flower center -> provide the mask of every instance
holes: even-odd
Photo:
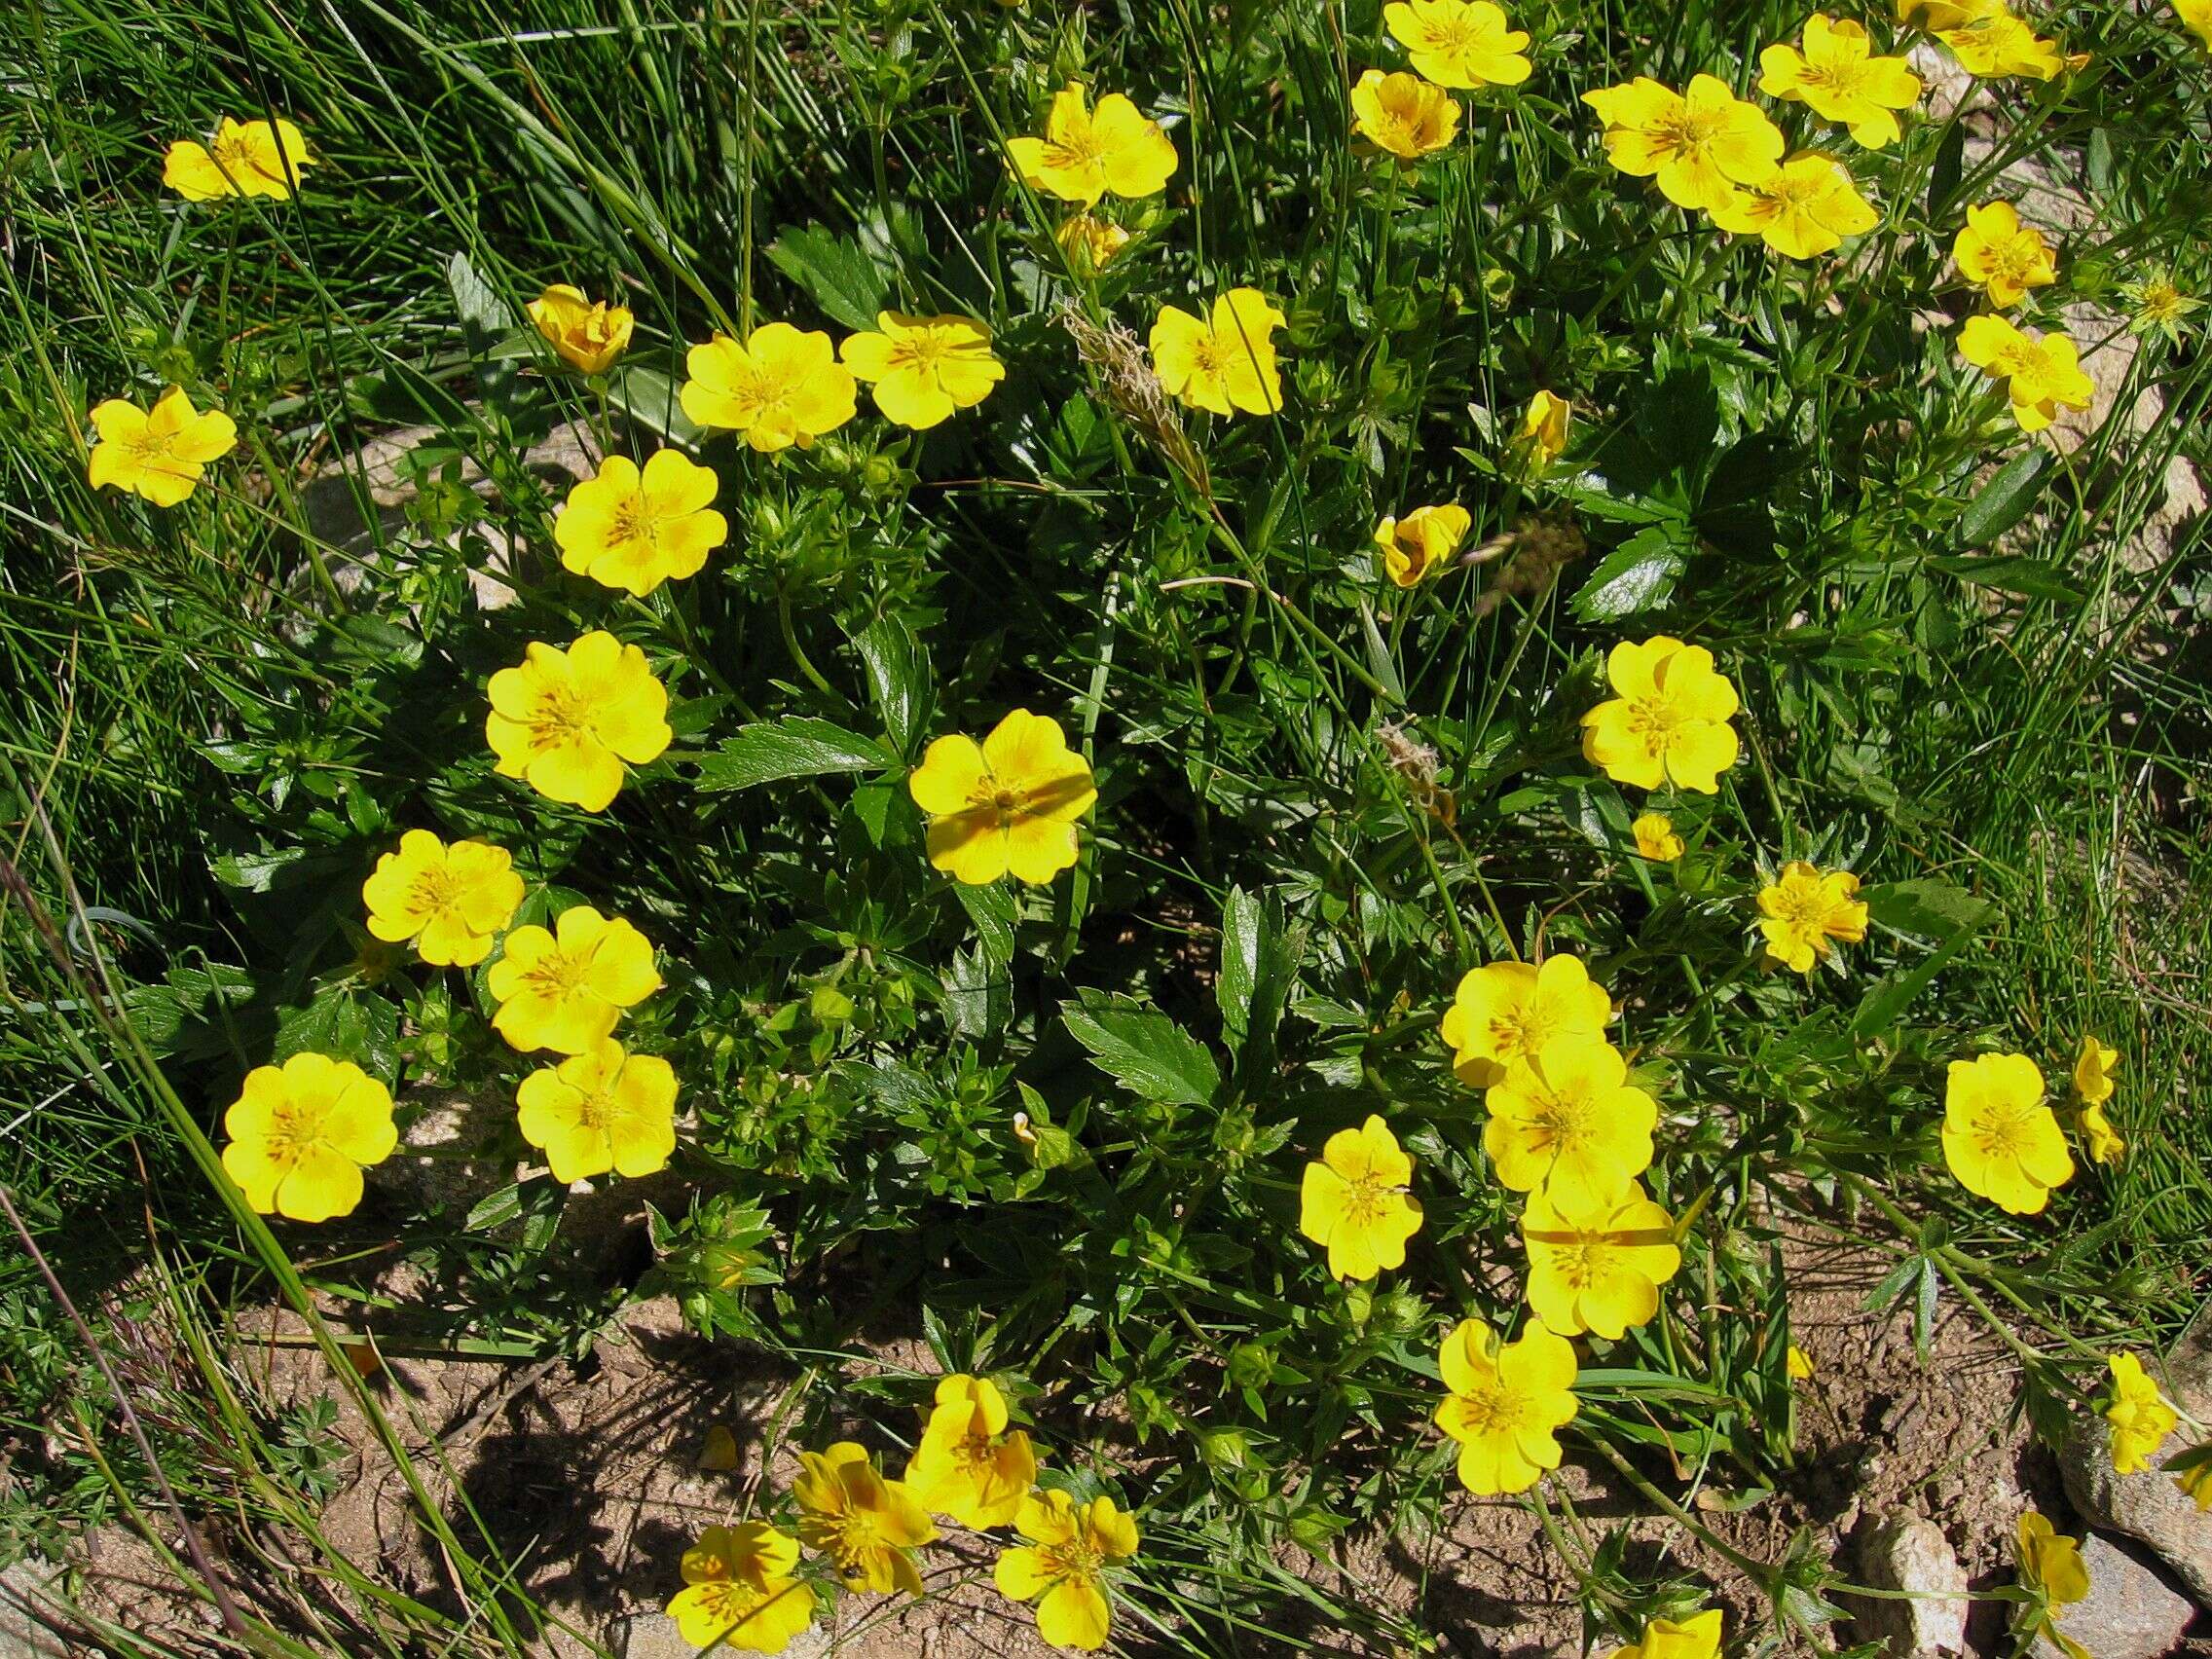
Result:
[[[410,895],[413,908],[427,916],[437,916],[453,908],[461,896],[462,885],[448,867],[440,866],[423,869],[412,886]]]
[[[1528,1401],[1525,1395],[1493,1382],[1477,1392],[1459,1396],[1465,1425],[1473,1437],[1510,1433],[1518,1429],[1528,1415]]]
[[[1533,1005],[1493,1015],[1490,1022],[1490,1031],[1494,1049],[1501,1057],[1509,1058],[1517,1055],[1531,1056],[1540,1051],[1550,1035],[1551,1023]]]
[[[539,750],[552,749],[590,735],[590,705],[570,685],[556,684],[541,688],[531,724],[532,743]]]
[[[944,362],[955,354],[955,346],[944,333],[936,329],[921,329],[908,334],[900,341],[893,353],[895,362],[926,375],[934,373]]]
[[[605,1089],[587,1092],[577,1106],[577,1122],[580,1128],[593,1133],[608,1133],[615,1116],[615,1108],[610,1092]]]
[[[1357,1227],[1372,1226],[1382,1213],[1389,1198],[1395,1189],[1372,1169],[1348,1180],[1349,1192],[1346,1207],[1348,1217]]]
[[[1685,110],[1662,117],[1654,128],[1665,143],[1686,160],[1701,160],[1722,125],[1722,116],[1714,113]]]
[[[252,171],[248,145],[242,137],[234,136],[215,140],[211,147],[212,156],[223,169],[236,178]]]
[[[1088,119],[1078,124],[1067,135],[1055,145],[1057,166],[1065,168],[1080,169],[1097,166],[1102,162],[1106,147],[1095,126]]]
[[[651,546],[657,540],[657,517],[645,494],[641,491],[630,496],[615,508],[611,516],[612,538],[619,543],[637,541]]]
[[[1605,1275],[1609,1268],[1610,1247],[1596,1234],[1576,1233],[1571,1243],[1556,1247],[1551,1259],[1553,1268],[1576,1290],[1586,1289]]]
[[[1632,701],[1629,712],[1629,728],[1651,755],[1663,755],[1672,745],[1686,719],[1682,713],[1662,695]]]
[[[2017,1161],[2024,1150],[2033,1110],[2021,1106],[2007,1104],[1985,1108],[1975,1125],[1975,1142],[1984,1156],[1996,1160]]]
[[[176,432],[157,431],[150,422],[125,440],[125,446],[143,463],[149,464],[170,459],[177,436]]]
[[[1590,1116],[1586,1099],[1548,1089],[1540,1099],[1530,1121],[1537,1135],[1539,1146],[1561,1156],[1589,1139]]]
[[[2026,276],[2037,269],[2041,243],[2031,236],[2023,235],[2005,240],[1993,245],[1991,251],[1992,263],[1998,275],[2017,279]]]
[[[1825,62],[1809,66],[1803,78],[1807,83],[1838,99],[1848,99],[1861,95],[1868,79],[1868,62],[1863,59],[1831,58]]]
[[[1086,1540],[1078,1536],[1060,1543],[1044,1546],[1042,1551],[1054,1577],[1086,1581],[1095,1578],[1102,1564],[1102,1554]]]
[[[531,992],[537,996],[559,1000],[573,996],[584,987],[590,965],[589,956],[573,956],[554,949],[539,957],[525,973],[524,979]]]

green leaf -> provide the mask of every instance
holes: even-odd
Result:
[[[1895,1028],[1912,1003],[1938,973],[1975,938],[1975,929],[1964,925],[1951,934],[1944,943],[1912,969],[1884,976],[1866,994],[1853,1017],[1851,1029],[1853,1037],[1861,1040],[1885,1035]]]
[[[674,379],[665,372],[641,363],[619,365],[606,382],[608,402],[633,420],[677,444],[695,447],[706,434],[682,410]]]
[[[1270,1062],[1274,1033],[1281,1018],[1304,947],[1302,932],[1286,926],[1282,904],[1274,894],[1253,895],[1233,887],[1224,905],[1220,971],[1215,986],[1227,1044],[1239,1060],[1239,1074],[1249,1081]]]
[[[2028,556],[2001,556],[1997,557],[1948,557],[1929,559],[1928,568],[1971,583],[2031,599],[2046,600],[2059,605],[2079,606],[2086,596],[2059,574],[2056,566]]]
[[[519,326],[519,320],[500,294],[476,269],[465,251],[456,251],[447,260],[445,276],[459,314],[472,344],[479,349]]]
[[[1197,1106],[1209,1103],[1220,1084],[1219,1070],[1210,1052],[1163,1013],[1126,998],[1085,988],[1077,1005],[1063,1005],[1062,1019],[1070,1033],[1088,1050],[1098,1068],[1140,1097],[1157,1102]]]
[[[889,276],[853,238],[839,236],[818,225],[785,232],[767,248],[769,259],[831,318],[853,329],[874,330],[877,313],[888,306],[891,291]]]
[[[889,768],[898,762],[879,744],[824,719],[793,716],[747,725],[713,754],[700,758],[699,788],[716,791],[737,790],[792,778]]]
[[[1918,878],[1875,885],[1861,890],[1858,897],[1867,904],[1872,919],[1883,927],[1931,940],[1944,940],[1960,929],[1976,930],[1996,912],[1995,904],[1949,881],[1934,878]]]
[[[903,758],[912,760],[914,740],[927,721],[935,699],[927,654],[906,622],[895,615],[884,615],[851,636],[868,679],[871,700],[895,749]]]
[[[1957,526],[1957,546],[1962,550],[1987,546],[2024,518],[2036,502],[2048,463],[2047,454],[2040,448],[2031,448],[2005,464],[1984,484],[1961,513]]]
[[[943,1005],[949,1026],[957,1035],[973,1039],[985,1039],[1003,1031],[1012,1015],[1012,979],[1005,960],[995,960],[987,946],[956,951],[941,982]]]
[[[1583,622],[1608,623],[1667,604],[1676,582],[1687,566],[1687,557],[1672,530],[1654,526],[1637,534],[1604,559],[1569,603],[1573,612]]]
[[[356,982],[345,980],[319,987],[306,1007],[280,1010],[270,1060],[276,1065],[301,1052],[318,1053],[333,1059],[351,1061],[388,1087],[396,1083],[400,1069],[398,1007],[387,999],[363,990]]]

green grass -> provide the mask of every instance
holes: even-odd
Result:
[[[312,1491],[216,1345],[231,1306],[345,1292],[350,1249],[396,1240],[447,1288],[419,1334],[461,1350],[553,1354],[586,1347],[609,1308],[552,1229],[562,1195],[543,1179],[513,1195],[522,1227],[464,1232],[465,1216],[372,1206],[330,1228],[270,1230],[210,1177],[223,1106],[272,1053],[314,1048],[502,1099],[526,1067],[489,1030],[479,980],[363,950],[358,884],[404,827],[511,846],[536,910],[579,897],[632,918],[660,945],[669,987],[624,1028],[671,1057],[697,1111],[679,1165],[701,1207],[678,1212],[655,1281],[724,1337],[824,1365],[794,1437],[847,1412],[909,1438],[926,1379],[857,1383],[836,1370],[871,1304],[917,1306],[938,1359],[1030,1388],[1048,1465],[1138,1505],[1148,1538],[1120,1630],[1163,1651],[1250,1652],[1298,1597],[1269,1552],[1349,1528],[1427,1525],[1456,1486],[1426,1426],[1445,1318],[1514,1315],[1479,1287],[1519,1272],[1510,1200],[1480,1153],[1480,1097],[1454,1081],[1432,1027],[1461,971],[1503,955],[1572,948],[1626,1008],[1623,1041],[1669,1115],[1650,1178],[1697,1221],[1661,1319],[1585,1362],[1570,1456],[1612,1456],[1680,1496],[1651,1447],[1754,1484],[1787,1466],[1772,1206],[1812,1207],[1899,1256],[1894,1289],[1984,1303],[2039,1355],[2038,1397],[2059,1408],[2094,1384],[2099,1354],[2168,1337],[2194,1309],[2212,1189],[2203,1114],[2211,866],[2201,526],[2124,556],[2171,461],[2205,459],[2201,334],[2146,339],[2120,401],[2157,386],[2166,415],[1983,481],[2034,446],[1958,358],[1948,255],[1965,205],[1988,199],[1998,164],[2038,157],[2079,182],[2090,222],[2032,305],[2100,307],[2085,346],[2126,320],[2120,285],[2154,266],[2200,292],[2204,56],[2164,13],[2062,6],[2037,19],[2089,65],[2048,86],[2007,83],[1983,161],[1968,124],[1921,118],[1897,150],[1850,154],[1885,220],[1844,258],[1800,266],[1693,224],[1604,163],[1580,91],[1710,69],[1746,91],[1760,45],[1796,36],[1775,4],[1510,7],[1537,72],[1514,96],[1469,102],[1453,151],[1396,180],[1347,149],[1346,86],[1399,61],[1373,7],[34,1],[1,34],[10,257],[0,264],[0,1177],[84,1312],[203,1334],[180,1416],[247,1436],[219,1475],[158,1435],[155,1454],[210,1528],[245,1511],[313,1534]],[[713,328],[785,319],[845,333],[877,300],[986,320],[1009,380],[923,442],[863,414],[810,456],[773,462],[711,442],[732,544],[698,577],[634,602],[559,573],[540,553],[518,604],[479,613],[491,532],[549,547],[550,490],[521,455],[557,422],[644,453],[670,423],[666,382]],[[531,640],[606,626],[645,646],[678,699],[675,759],[590,820],[491,776],[483,683]],[[927,866],[900,775],[931,736],[1055,714],[1092,756],[1102,791],[1083,864],[1050,889],[958,894]],[[2036,1055],[2055,1085],[2084,1029],[2120,1048],[2127,1154],[2018,1224],[1960,1192],[1935,1153],[1945,1062],[1978,1048]],[[1640,793],[1614,790],[1580,758],[1604,648],[1669,631],[1712,646],[1746,698],[1744,758],[1715,797],[1673,801],[1694,854],[1656,871],[1624,850]],[[1076,71],[1166,115],[1184,163],[1135,252],[1075,283],[994,153]],[[1058,304],[1141,336],[1159,307],[1259,286],[1286,312],[1286,410],[1231,423],[1185,415],[1203,482],[1118,409]],[[8,1433],[34,1437],[73,1389],[87,1415],[81,1454],[0,1506],[0,1551],[161,1501],[91,1357],[27,1259],[0,1251],[0,1398]],[[1296,1186],[1321,1141],[1383,1109],[1419,1162],[1427,1225],[1372,1295],[1333,1287],[1296,1232]],[[89,407],[176,383],[237,416],[240,456],[166,512],[93,493],[84,473]],[[1458,499],[1483,537],[1550,517],[1588,542],[1555,584],[1485,595],[1496,576],[1455,572],[1402,597],[1371,568],[1381,516]],[[1793,856],[1848,866],[1878,890],[1877,929],[1810,982],[1760,972],[1746,939],[1758,873]],[[322,161],[300,200],[188,207],[159,188],[160,151],[225,113],[300,121]],[[504,347],[507,323],[546,281],[618,293],[638,312],[611,401]],[[419,455],[425,490],[363,552],[309,535],[301,489],[404,424],[437,434]],[[902,763],[749,789],[705,789],[719,746],[788,715],[888,738]],[[1572,396],[1569,464],[1524,484],[1501,439],[1539,387]],[[418,1651],[447,1616],[363,1581],[347,1651]],[[1101,1019],[1217,1088],[1101,1076],[1081,1038]],[[1449,823],[1390,761],[1385,721],[1436,751]],[[454,1570],[477,1590],[501,1565],[455,1523]],[[787,1287],[710,1288],[732,1250]],[[1653,1587],[1607,1584],[1589,1605],[1614,1625]],[[1256,970],[1222,974],[1224,916]],[[1320,1610],[1381,1643],[1392,1618]]]

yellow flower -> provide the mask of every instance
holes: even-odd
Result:
[[[1080,753],[1070,750],[1058,723],[1019,708],[1008,714],[980,744],[962,734],[933,740],[908,781],[909,795],[930,819],[927,842],[930,864],[967,885],[990,884],[1009,872],[1027,883],[1047,883],[1077,861],[1079,846],[1077,824],[1097,799],[1089,764]]]
[[[982,322],[958,314],[916,316],[887,311],[877,313],[878,332],[852,335],[841,344],[839,357],[857,380],[872,384],[872,394],[881,413],[895,424],[918,430],[934,427],[959,409],[979,405],[1006,375],[1004,366],[991,350],[991,332]]]
[[[1793,1381],[1811,1381],[1815,1375],[1815,1366],[1809,1354],[1795,1344],[1788,1344],[1786,1353],[1786,1374]]]
[[[1846,237],[1861,235],[1878,225],[1880,216],[1860,193],[1849,171],[1830,157],[1807,152],[1793,157],[1763,180],[1737,192],[1712,208],[1715,226],[1734,235],[1758,236],[1771,249],[1787,258],[1810,259],[1834,250]]]
[[[740,432],[754,450],[767,454],[791,447],[810,448],[816,439],[852,420],[858,406],[853,373],[837,361],[829,334],[819,331],[803,332],[784,322],[771,322],[754,330],[744,344],[717,332],[707,344],[691,347],[685,355],[688,378],[679,395],[683,412],[699,425]]]
[[[583,374],[599,374],[610,366],[625,350],[633,334],[634,316],[629,308],[589,301],[581,290],[567,284],[551,284],[527,307],[528,315],[542,337],[562,358]]]
[[[2036,1214],[2046,1207],[2050,1190],[2065,1184],[2074,1175],[2074,1165],[2055,1116],[2044,1102],[2044,1079],[2032,1060],[2020,1054],[1997,1053],[1949,1063],[1941,1140],[1947,1166],[1964,1187],[2013,1214]]]
[[[1072,80],[1052,100],[1044,137],[1020,136],[1008,140],[1012,163],[1030,187],[1063,200],[1094,206],[1106,194],[1134,199],[1160,194],[1179,164],[1175,148],[1158,123],[1144,116],[1124,94],[1109,93],[1090,110],[1084,88]]]
[[[1039,1635],[1051,1645],[1092,1651],[1105,1645],[1110,1628],[1110,1606],[1100,1569],[1107,1564],[1133,1556],[1140,1542],[1132,1516],[1119,1512],[1111,1499],[1101,1495],[1083,1505],[1056,1489],[1026,1495],[1014,1524],[1030,1544],[1009,1547],[1000,1554],[993,1576],[997,1589],[1010,1600],[1035,1603]]]
[[[1593,708],[1582,717],[1584,756],[1615,781],[1653,791],[1669,784],[1707,794],[1717,793],[1719,774],[1734,764],[1739,753],[1739,740],[1730,722],[1740,704],[1731,681],[1714,669],[1712,652],[1662,634],[1638,645],[1623,641],[1613,647],[1607,658],[1607,680],[1616,697]]]
[[[1564,1337],[1588,1332],[1616,1341],[1627,1328],[1645,1324],[1658,1312],[1658,1288],[1679,1270],[1681,1259],[1669,1215],[1633,1180],[1613,1194],[1586,1201],[1567,1201],[1565,1194],[1532,1194],[1519,1223],[1530,1265],[1526,1292],[1530,1309],[1545,1326]]]
[[[1658,1617],[1645,1623],[1639,1642],[1615,1648],[1607,1659],[1717,1659],[1724,1616],[1720,1609],[1705,1609],[1680,1621]]]
[[[1480,1320],[1466,1319],[1444,1339],[1438,1359],[1447,1394],[1434,1415],[1438,1426],[1460,1446],[1456,1471],[1465,1488],[1481,1496],[1523,1492],[1533,1485],[1543,1472],[1558,1467],[1563,1454],[1553,1431],[1575,1417],[1578,1407],[1571,1389],[1577,1371],[1572,1345],[1540,1323],[1531,1323],[1518,1342],[1501,1346],[1497,1335]]]
[[[505,849],[470,838],[447,844],[431,831],[407,830],[396,852],[383,854],[362,889],[370,935],[390,943],[414,940],[422,961],[436,966],[473,966],[488,956],[494,937],[507,926],[524,896],[524,884]]]
[[[1493,963],[1467,972],[1458,982],[1453,1007],[1443,1016],[1439,1034],[1455,1051],[1455,1070],[1462,1082],[1482,1088],[1497,1084],[1514,1060],[1533,1058],[1555,1038],[1569,1037],[1602,1043],[1612,1013],[1605,989],[1592,982],[1583,962],[1569,954],[1554,953],[1540,964]]]
[[[1626,1083],[1626,1061],[1608,1044],[1586,1037],[1552,1038],[1532,1059],[1518,1059],[1488,1092],[1484,1144],[1500,1184],[1516,1192],[1540,1191],[1577,1215],[1605,1200],[1650,1165],[1657,1106],[1651,1095]]]
[[[1953,254],[1960,272],[1969,281],[1984,289],[1991,305],[2003,309],[2018,304],[2029,288],[2050,284],[2057,278],[2053,251],[2034,228],[2023,224],[2011,204],[1999,202],[1968,209],[1966,224],[1953,242]]]
[[[821,1453],[799,1452],[802,1472],[793,1483],[792,1493],[802,1514],[797,1529],[801,1541],[828,1558],[849,1590],[923,1594],[922,1577],[910,1551],[935,1539],[939,1533],[928,1513],[903,1482],[887,1479],[875,1468],[862,1445],[839,1441]]]
[[[2179,340],[2186,318],[2203,306],[2203,301],[2182,290],[2166,271],[2158,270],[2121,287],[2131,307],[2130,332],[2142,336],[2157,331],[2172,340]],[[2212,17],[2212,0],[2206,0],[2208,17]]]
[[[1086,212],[1079,212],[1071,216],[1058,227],[1054,237],[1072,270],[1079,275],[1092,275],[1104,269],[1130,240],[1129,233],[1118,225]]]
[[[651,673],[640,646],[622,645],[609,633],[595,630],[580,637],[567,649],[537,642],[529,643],[522,666],[499,670],[490,678],[486,734],[500,776],[523,778],[536,793],[593,813],[604,809],[620,791],[625,764],[645,764],[663,753],[674,735],[666,720],[667,692]]]
[[[1176,307],[1161,306],[1149,339],[1154,368],[1164,388],[1190,406],[1227,416],[1237,410],[1264,415],[1281,409],[1281,388],[1272,332],[1285,323],[1287,318],[1254,288],[1238,287],[1215,299],[1209,323]]]
[[[276,1066],[260,1066],[247,1073],[240,1098],[227,1109],[222,1165],[257,1212],[312,1223],[350,1214],[363,1195],[362,1167],[382,1162],[397,1144],[391,1097],[385,1085],[354,1064],[305,1051]]]
[[[622,1011],[644,1000],[662,985],[649,941],[625,919],[605,917],[593,906],[580,904],[563,910],[551,931],[539,926],[520,927],[507,936],[500,959],[489,969],[485,987],[498,1007],[492,1024],[512,1047],[525,1052],[541,1049],[568,1055],[587,1054],[610,1035]]]
[[[1868,917],[1867,904],[1853,898],[1860,884],[1856,874],[1841,870],[1824,872],[1804,861],[1791,861],[1785,866],[1778,879],[1758,892],[1756,904],[1763,915],[1757,926],[1765,939],[1765,958],[1809,976],[1818,961],[1828,953],[1830,938],[1856,943],[1864,940]]]
[[[1668,815],[1657,813],[1645,813],[1636,819],[1631,828],[1639,854],[1647,860],[1666,863],[1680,860],[1686,847]]]
[[[2110,1427],[2111,1452],[2116,1472],[2122,1476],[2147,1470],[2150,1458],[2178,1424],[2178,1414],[2163,1397],[2157,1383],[2145,1374],[2139,1360],[2130,1353],[2112,1354],[2108,1361],[2113,1387],[2112,1401],[2102,1412]]]
[[[90,411],[97,441],[90,454],[87,478],[92,488],[112,487],[140,496],[155,506],[173,506],[188,498],[201,482],[206,464],[230,453],[237,441],[235,422],[221,411],[199,412],[181,387],[170,387],[148,413],[118,397],[105,400]]]
[[[1529,79],[1532,68],[1524,54],[1530,40],[1526,31],[1508,29],[1506,14],[1489,0],[1393,0],[1382,9],[1387,31],[1409,51],[1414,70],[1443,88],[1472,90],[1488,85],[1517,85]]]
[[[1366,1280],[1404,1264],[1406,1240],[1422,1226],[1422,1209],[1407,1191],[1414,1164],[1380,1116],[1370,1115],[1360,1128],[1340,1130],[1326,1141],[1320,1161],[1307,1163],[1301,1189],[1300,1233],[1327,1249],[1329,1272],[1336,1278]]]
[[[1825,120],[1847,126],[1854,140],[1866,148],[1885,148],[1902,135],[1894,111],[1911,108],[1924,89],[1904,57],[1874,55],[1865,27],[1850,19],[1836,20],[1818,11],[1803,25],[1802,52],[1786,44],[1771,45],[1762,51],[1759,90],[1772,98],[1805,103]]]
[[[677,450],[663,448],[650,457],[643,469],[624,456],[607,456],[593,478],[573,485],[554,527],[564,568],[604,585],[644,597],[667,579],[692,576],[703,567],[710,552],[727,539],[727,521],[711,506],[720,490],[715,471],[694,463]]]
[[[2087,1155],[2093,1162],[2101,1166],[2116,1162],[2124,1155],[2126,1143],[2114,1127],[2101,1106],[2084,1104],[2079,1111],[2078,1128],[2083,1138]]]
[[[1664,196],[1678,206],[1715,211],[1729,203],[1736,186],[1762,183],[1772,175],[1786,146],[1781,132],[1755,105],[1738,98],[1715,77],[1699,73],[1681,95],[1649,77],[1581,94],[1605,124],[1604,140],[1610,165],[1630,176],[1655,176]]]
[[[1980,313],[1968,319],[1960,335],[1960,351],[1967,361],[1995,379],[2006,380],[2012,413],[2022,430],[2033,432],[2047,428],[2060,407],[2087,411],[2094,398],[2094,384],[2079,367],[2075,344],[2063,333],[2029,335],[2002,317]]]
[[[2116,1088],[2113,1078],[2120,1057],[2117,1049],[2108,1046],[2092,1034],[2083,1033],[2073,1074],[2075,1091],[2087,1106],[2101,1107],[2113,1097]]]
[[[1385,517],[1372,534],[1389,579],[1399,588],[1411,588],[1442,569],[1454,557],[1471,526],[1470,514],[1456,504],[1420,506],[1401,519]]]
[[[678,1087],[672,1066],[657,1056],[631,1054],[610,1036],[556,1064],[532,1072],[517,1088],[518,1123],[524,1140],[544,1151],[555,1179],[565,1185],[613,1171],[627,1177],[641,1177],[665,1168],[676,1143],[673,1122]]]
[[[1354,132],[1408,166],[1451,145],[1461,118],[1458,104],[1441,88],[1411,73],[1366,70],[1350,93]]]
[[[1572,414],[1572,403],[1544,388],[1534,392],[1517,426],[1510,448],[1528,472],[1534,473],[1549,467],[1567,448]]]
[[[680,1567],[685,1584],[665,1609],[684,1641],[702,1648],[777,1654],[812,1623],[816,1608],[814,1591],[792,1576],[799,1556],[795,1540],[763,1522],[745,1522],[734,1527],[709,1526],[693,1548],[685,1551]]]
[[[1970,74],[1986,79],[2019,76],[2048,81],[2072,64],[2052,40],[2038,37],[2027,23],[2012,16],[1999,0],[1974,0],[1966,6],[1946,8],[1966,14],[1956,26],[1936,27],[1934,31]]]
[[[2200,1513],[2212,1512],[2212,1456],[2184,1468],[2175,1478],[2177,1487],[2194,1501]],[[2207,1449],[2201,1446],[2193,1450],[2202,1452]]]
[[[163,183],[190,201],[198,202],[236,196],[286,200],[301,181],[301,168],[317,164],[298,127],[289,120],[238,122],[226,116],[220,119],[215,133],[207,146],[192,140],[173,140],[166,153]]]
[[[2186,27],[2196,35],[2207,51],[2212,51],[2212,0],[2173,0],[2174,10],[2178,18]]]
[[[2022,1574],[2053,1603],[2070,1604],[2083,1600],[2088,1593],[2088,1577],[2075,1537],[2057,1533],[2047,1518],[2031,1508],[2021,1516],[2015,1536]]]
[[[913,1497],[928,1509],[977,1530],[1012,1523],[1036,1480],[1036,1459],[1027,1432],[1009,1428],[1009,1414],[1003,1394],[990,1381],[960,1373],[940,1377],[926,1428],[906,1466],[903,1479]]]

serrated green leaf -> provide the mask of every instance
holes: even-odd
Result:
[[[793,716],[748,725],[700,761],[699,788],[713,791],[739,790],[785,779],[888,768],[897,762],[878,743],[823,719]]]
[[[1210,1102],[1221,1082],[1218,1066],[1209,1051],[1162,1012],[1128,999],[1087,989],[1078,1004],[1063,1005],[1062,1019],[1070,1033],[1088,1051],[1097,1068],[1142,1098],[1163,1103],[1198,1106]]]
[[[785,231],[767,249],[770,260],[820,307],[827,315],[848,327],[861,330],[874,330],[878,313],[888,307],[891,291],[889,276],[854,239],[837,235],[820,226]]]

